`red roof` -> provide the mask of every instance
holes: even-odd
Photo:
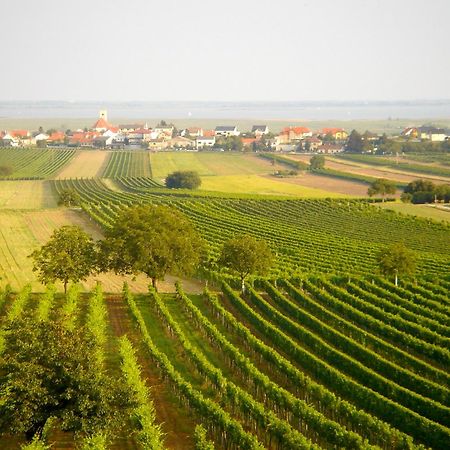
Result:
[[[211,137],[215,136],[215,130],[204,130],[203,135],[203,137]]]
[[[345,132],[345,130],[341,128],[323,128],[322,130],[322,134],[331,134],[333,135],[340,132]]]
[[[115,133],[117,133],[121,130],[117,127],[111,126],[109,126],[108,130]]]
[[[255,138],[241,138],[242,142],[244,145],[248,145],[258,141],[261,139]]]
[[[28,130],[11,130],[9,134],[13,137],[25,138],[29,136],[29,134]]]
[[[51,134],[48,140],[53,141],[61,141],[65,139],[65,133],[60,131],[56,131]]]
[[[99,118],[95,124],[94,124],[92,128],[95,129],[109,129],[110,125],[104,118]]]
[[[309,133],[312,131],[308,128],[304,127],[287,127],[283,129],[282,133],[285,134],[292,132],[295,134],[300,134]]]

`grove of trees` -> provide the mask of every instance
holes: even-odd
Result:
[[[382,201],[384,202],[385,196],[389,194],[394,195],[397,189],[395,182],[384,178],[380,178],[373,181],[368,189],[368,195],[371,197],[375,195],[379,195],[382,197]]]

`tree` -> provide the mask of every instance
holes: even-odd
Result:
[[[384,199],[387,194],[392,194],[392,195],[396,193],[396,185],[393,181],[382,178],[374,180],[368,189],[368,195],[371,197],[375,195],[382,195],[382,200],[384,203]]]
[[[377,263],[382,274],[389,276],[394,276],[396,287],[398,284],[398,275],[409,275],[414,273],[416,265],[416,258],[413,252],[408,249],[403,243],[397,243],[381,250],[377,256]]]
[[[170,174],[166,177],[165,183],[166,187],[171,188],[177,188],[194,189],[198,188],[201,184],[201,179],[197,172],[193,171],[177,171]]]
[[[64,206],[69,207],[78,206],[80,203],[80,197],[78,193],[78,192],[73,189],[67,189],[60,192],[59,197],[58,203],[60,206]]]
[[[153,287],[156,287],[157,280],[163,279],[168,272],[178,275],[192,273],[198,265],[203,254],[203,244],[199,236],[188,219],[181,213],[168,207],[159,205],[131,206],[121,211],[112,227],[105,232],[106,237],[102,244],[102,258],[105,265],[103,269],[109,269],[121,274],[133,274],[144,273],[151,279]]]
[[[69,281],[75,283],[85,279],[96,270],[97,264],[97,253],[96,246],[91,237],[78,226],[64,226],[54,231],[49,241],[40,249],[35,251],[30,255],[34,260],[34,265],[33,270],[37,272],[39,280],[45,284],[54,282],[58,280],[62,281],[64,285],[64,292],[67,292],[67,285]]]
[[[62,430],[90,434],[98,431],[117,429],[123,422],[132,405],[131,395],[120,381],[108,376],[96,363],[94,342],[85,339],[85,334],[79,330],[68,330],[61,321],[36,322],[31,314],[5,325],[3,335],[6,343],[0,361],[0,434],[25,435],[27,439],[40,438],[45,427],[52,418],[57,420]]]
[[[360,133],[359,134],[356,130],[352,130],[351,134],[349,135],[348,140],[346,146],[346,150],[350,152],[358,153],[362,153],[364,148],[364,142]]]
[[[230,269],[239,275],[243,293],[245,286],[245,279],[251,274],[258,274],[262,275],[268,272],[273,262],[273,254],[265,241],[257,239],[249,235],[241,235],[228,240],[224,243],[218,263]]]
[[[417,192],[432,192],[436,189],[434,183],[428,180],[418,179],[420,180],[415,180],[411,182],[405,187],[404,192],[408,193],[413,194]]]
[[[323,169],[325,166],[325,157],[322,155],[315,155],[311,157],[310,162],[310,170],[312,171],[320,169]]]

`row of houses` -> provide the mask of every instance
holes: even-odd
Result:
[[[322,153],[336,153],[344,151],[348,136],[347,131],[341,128],[323,128],[315,132],[304,126],[291,126],[283,128],[277,135],[271,133],[267,125],[253,125],[250,132],[241,132],[236,125],[217,126],[213,129],[204,129],[200,127],[193,127],[177,130],[174,125],[163,122],[152,128],[146,123],[129,123],[113,125],[108,122],[107,111],[102,110],[97,120],[90,129],[70,131],[53,131],[45,134],[42,129],[35,133],[31,133],[27,130],[12,130],[8,132],[0,132],[0,146],[66,146],[112,149],[129,148],[144,148],[157,151],[168,149],[193,149],[200,150],[208,148],[220,148],[224,140],[231,139],[237,140],[244,147],[249,147],[255,149],[270,149],[282,152],[300,151]],[[400,138],[420,140],[428,139],[434,142],[440,142],[449,138],[450,134],[447,130],[426,126],[415,128],[411,127],[404,129]],[[378,135],[368,132],[364,134],[365,139],[373,135],[374,139],[378,139]]]

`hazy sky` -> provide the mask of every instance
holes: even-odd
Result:
[[[322,100],[427,99],[450,98],[450,0],[138,0],[1,0],[0,44],[2,60],[0,74],[0,100]]]

